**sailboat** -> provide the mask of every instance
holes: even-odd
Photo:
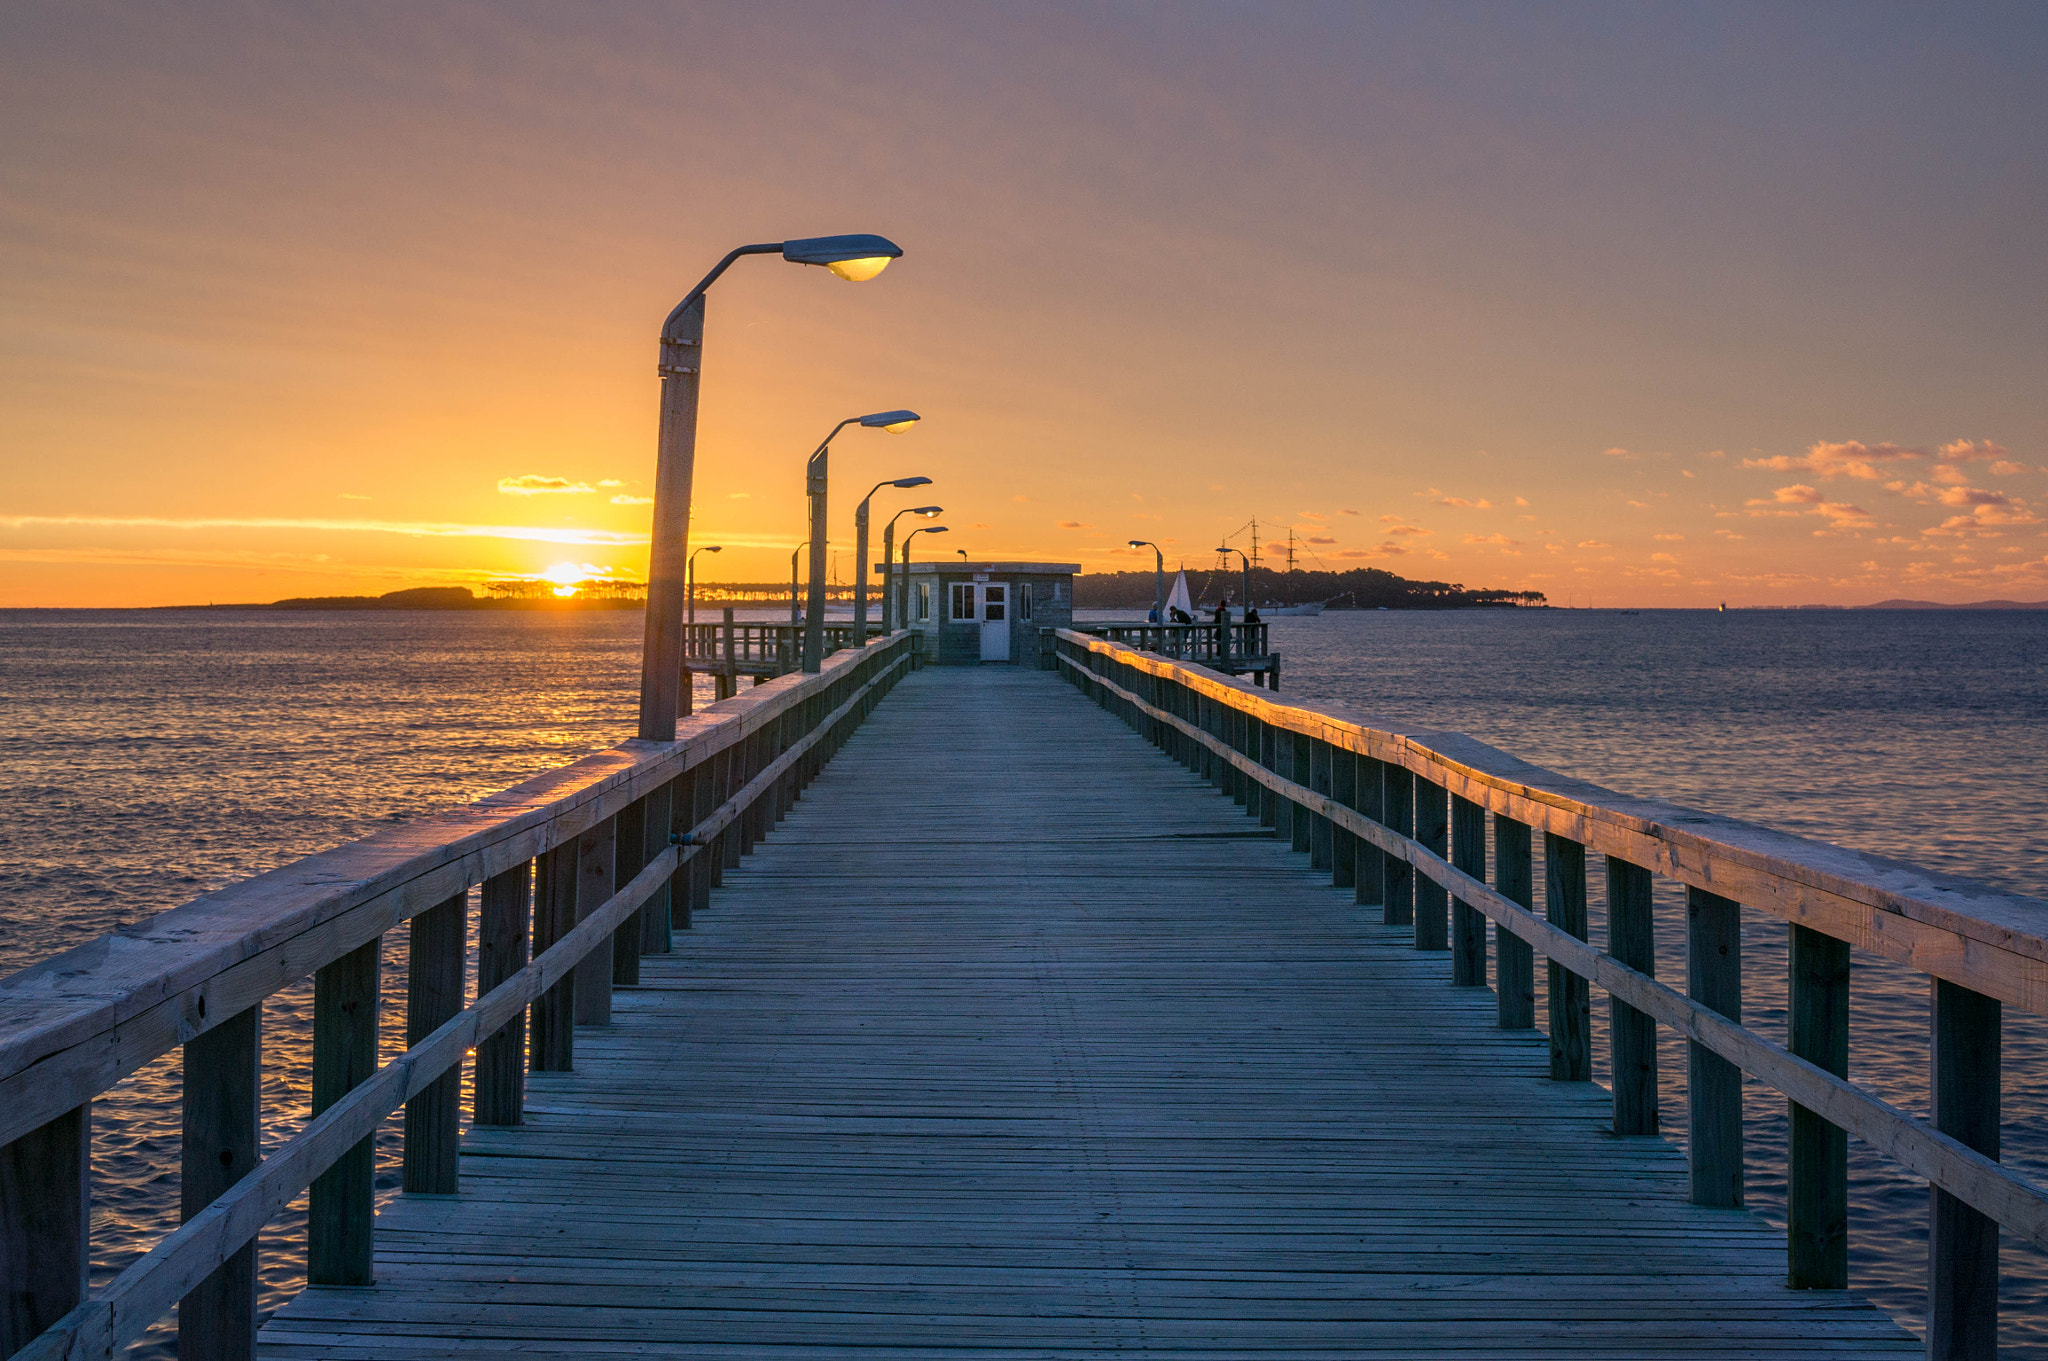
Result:
[[[1166,621],[1170,622],[1184,616],[1186,620],[1191,621],[1195,618],[1193,605],[1187,582],[1184,567],[1177,572],[1175,581],[1166,601]],[[1180,615],[1176,615],[1175,610],[1181,611]]]

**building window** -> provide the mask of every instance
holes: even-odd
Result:
[[[1055,602],[1063,601],[1066,596],[1066,583],[1062,582],[1055,582],[1053,588],[1053,598]]]
[[[975,598],[975,589],[973,583],[952,583],[951,588],[951,618],[956,621],[972,621],[976,619]]]
[[[916,616],[919,621],[928,621],[931,617],[931,582],[917,582],[916,587]]]
[[[1035,592],[1032,584],[1027,582],[1019,584],[1017,591],[1017,595],[1020,617],[1027,622],[1033,618],[1033,600]]]

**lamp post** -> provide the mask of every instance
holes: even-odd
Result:
[[[701,546],[690,553],[687,564],[688,570],[688,582],[686,591],[687,605],[686,619],[689,624],[694,624],[694,599],[695,589],[694,562],[697,555],[706,552],[717,553],[722,551],[722,546]]]
[[[871,497],[883,487],[909,488],[931,484],[931,478],[915,476],[877,483],[861,501],[855,511],[857,550],[855,608],[855,646],[864,646],[866,641],[868,551]],[[883,585],[883,608],[884,632],[887,633],[887,582],[885,578]]]
[[[689,517],[694,459],[706,289],[740,256],[778,253],[791,263],[825,266],[841,278],[856,282],[872,278],[903,252],[884,237],[861,234],[746,245],[729,252],[666,317],[660,336],[661,414],[652,523],[643,651],[638,736],[644,740],[673,741],[680,704]]]
[[[968,558],[968,551],[964,549],[956,549],[955,551],[961,556],[964,563]]]
[[[911,561],[911,546],[914,539],[919,533],[940,533],[949,531],[949,526],[934,525],[915,528],[904,539],[902,560],[904,583],[904,624],[907,628],[910,622],[909,607],[910,595],[909,568]]]
[[[1243,563],[1244,583],[1243,610],[1248,613],[1250,606],[1251,583],[1249,559],[1243,551],[1223,545],[1216,550],[1223,555],[1233,552],[1237,553]],[[1227,661],[1229,657],[1229,638],[1226,626],[1218,626],[1218,648],[1223,660]]]
[[[1155,602],[1153,623],[1165,623],[1165,598],[1163,580],[1163,553],[1155,543],[1133,539],[1129,541],[1129,546],[1136,548],[1149,546],[1155,549]]]
[[[806,488],[810,511],[810,575],[805,617],[803,671],[816,674],[822,670],[828,537],[827,512],[828,457],[831,441],[848,425],[883,429],[891,433],[902,433],[920,420],[916,413],[906,410],[894,410],[840,420],[807,461]]]
[[[793,629],[800,623],[799,557],[808,547],[808,539],[792,551],[791,574],[790,622]]]
[[[926,506],[900,510],[885,524],[884,539],[883,623],[885,633],[907,626],[907,601],[897,586],[894,555],[894,529],[896,521],[907,513],[931,518],[941,513],[942,506]]]

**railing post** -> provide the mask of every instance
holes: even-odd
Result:
[[[410,1048],[464,1009],[467,892],[454,895],[411,919],[409,926],[408,979],[405,1039]],[[461,1066],[456,1064],[405,1105],[403,1123],[402,1189],[409,1194],[451,1195],[457,1193]]]
[[[1260,816],[1262,825],[1280,831],[1290,830],[1291,823],[1282,823],[1282,814],[1292,806],[1283,800],[1269,787],[1261,785]],[[1261,766],[1278,774],[1276,730],[1263,720],[1257,720],[1255,724],[1258,747],[1256,758]]]
[[[1547,962],[1550,1075],[1556,1081],[1588,1081],[1592,1080],[1590,990],[1588,981],[1553,960]],[[1581,843],[1545,832],[1545,916],[1551,924],[1582,941],[1588,938],[1588,903],[1585,848]]]
[[[1376,842],[1360,841],[1355,883],[1354,904],[1361,906],[1380,906],[1384,900],[1387,855]],[[1384,823],[1384,763],[1359,753],[1355,758],[1355,780],[1358,810],[1367,818],[1377,823]]]
[[[1453,986],[1484,987],[1487,981],[1486,917],[1464,900],[1454,898],[1452,906],[1452,942]],[[1453,868],[1483,883],[1487,869],[1486,813],[1482,805],[1457,795],[1450,796]]]
[[[537,957],[574,927],[577,845],[572,841],[547,851],[536,862],[533,911],[532,952]],[[531,1004],[530,1070],[535,1071],[573,1071],[576,973],[571,970]]]
[[[1688,1135],[1691,1199],[1697,1205],[1734,1208],[1743,1205],[1743,1150],[1741,1069],[1696,1042],[1688,1041]],[[1688,994],[1693,1000],[1737,1023],[1741,1018],[1741,928],[1739,904],[1691,885],[1687,889],[1688,951]]]
[[[1333,793],[1333,756],[1331,744],[1322,739],[1308,738],[1308,786],[1314,792],[1329,798]],[[1309,832],[1310,865],[1312,870],[1330,870],[1333,865],[1333,825],[1328,817],[1311,812]]]
[[[1449,902],[1447,892],[1440,883],[1426,875],[1416,874],[1413,878],[1414,912],[1414,945],[1417,950],[1437,951],[1449,949],[1447,916]],[[1448,855],[1449,821],[1445,786],[1416,775],[1413,780],[1413,802],[1414,836],[1423,848],[1444,859]]]
[[[183,1045],[183,1126],[180,1190],[180,1222],[190,1220],[257,1166],[260,1130],[260,1005],[250,1007]],[[205,1280],[180,1300],[178,1311],[178,1356],[184,1361],[249,1361],[256,1353],[256,1245],[252,1240],[232,1255]]]
[[[614,882],[621,887],[630,881],[646,863],[646,825],[648,798],[635,801],[615,817]],[[611,983],[614,987],[638,985],[640,977],[640,956],[644,952],[647,928],[643,919],[649,912],[651,901],[637,909],[615,930],[610,953]]]
[[[616,871],[616,844],[615,819],[609,818],[582,833],[577,840],[573,922],[580,922],[613,894]],[[581,1025],[606,1025],[610,1023],[613,974],[612,952],[615,938],[587,953],[575,966],[575,990],[574,1021]]]
[[[1304,734],[1283,730],[1281,737],[1286,765],[1281,773],[1294,783],[1306,787],[1311,787],[1311,739]],[[1292,850],[1298,853],[1310,853],[1312,848],[1312,814],[1305,804],[1289,801],[1290,817],[1286,828]]]
[[[1842,1289],[1847,1288],[1847,1133],[1796,1102],[1789,1103],[1787,1224],[1788,1228],[1788,1285],[1793,1288]],[[1791,926],[1789,956],[1789,1047],[1794,1054],[1839,1077],[1847,1077],[1850,968],[1849,943],[1797,924]]]
[[[378,937],[315,971],[314,987],[312,1113],[317,1116],[375,1073],[381,943]],[[365,1136],[311,1184],[308,1222],[308,1285],[367,1286],[373,1281],[374,1135]]]
[[[0,1355],[12,1355],[85,1299],[88,1259],[90,1106],[78,1106],[0,1148],[0,1278],[7,1282],[4,1315],[0,1315]]]
[[[529,860],[484,881],[480,891],[478,969],[478,996],[489,993],[524,967],[528,957],[532,864]],[[523,1122],[526,1017],[523,1011],[501,1029],[479,1043],[474,1061],[473,1124],[480,1126],[514,1126]]]
[[[1999,1225],[1939,1188],[1930,1188],[1928,1357],[1933,1361],[1989,1361],[1997,1355],[1998,1327]],[[1936,1128],[1990,1158],[1999,1158],[2002,1067],[2002,1009],[2000,1001],[1938,978],[1933,981],[1931,1020],[1933,1122]]]
[[[635,875],[667,848],[673,820],[673,807],[678,781],[670,780],[648,795],[639,821],[640,845]],[[672,951],[671,918],[675,879],[672,875],[650,898],[639,913],[640,923],[639,953],[643,955],[666,954]]]
[[[1330,750],[1331,799],[1341,806],[1355,811],[1359,809],[1358,790],[1359,758],[1347,748],[1333,745]],[[1359,841],[1356,834],[1343,827],[1331,825],[1331,882],[1334,887],[1355,887],[1358,881]]]
[[[1655,1135],[1658,1131],[1658,1064],[1654,1018],[1610,994],[1610,1035],[1613,1118],[1613,1133],[1619,1136]],[[1649,977],[1655,977],[1652,873],[1647,869],[1609,855],[1605,860],[1608,909],[1608,954],[1619,963]]]
[[[1407,768],[1390,762],[1382,762],[1382,813],[1379,820],[1392,831],[1408,837],[1413,831],[1413,775]],[[1413,867],[1399,855],[1383,854],[1382,922],[1387,925],[1413,925]]]
[[[1533,946],[1497,922],[1495,931],[1497,1012],[1499,1027],[1506,1029],[1530,1029],[1535,1025]],[[1526,909],[1534,909],[1532,828],[1515,819],[1496,813],[1494,823],[1496,891]]]

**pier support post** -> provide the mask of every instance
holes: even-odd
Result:
[[[1788,1285],[1793,1288],[1842,1289],[1847,1288],[1847,1140],[1845,1131],[1794,1101],[1789,1103],[1788,1152]],[[1789,953],[1789,1047],[1794,1054],[1839,1077],[1847,1077],[1850,968],[1849,943],[1796,924],[1791,927]]]
[[[405,1039],[409,1048],[460,1012],[464,1005],[467,893],[458,893],[411,919],[409,926],[408,981]],[[461,1064],[456,1064],[404,1105],[402,1187],[407,1193],[449,1195],[456,1194]]]
[[[260,1005],[250,1007],[183,1045],[180,1219],[187,1222],[257,1166],[260,1124]],[[178,1312],[178,1356],[184,1361],[248,1361],[255,1356],[256,1318],[256,1245],[252,1240],[226,1259],[212,1274],[180,1300]]]
[[[526,965],[528,955],[532,862],[526,862],[484,881],[480,891],[478,975],[478,996],[488,994]],[[526,1018],[523,1011],[501,1029],[478,1043],[474,1062],[473,1123],[479,1126],[509,1126],[523,1123]]]
[[[1930,1188],[1928,1357],[1933,1361],[1992,1361],[1998,1350],[1999,1225],[1944,1191]],[[1992,1159],[1999,1158],[2002,1067],[2002,1006],[1998,1000],[1940,979],[1933,981],[1931,1025],[1933,1121],[1937,1129]]]
[[[1653,1135],[1658,1132],[1658,1066],[1654,1018],[1617,997],[1610,996],[1610,1023],[1612,1070],[1613,1130],[1617,1136]],[[1647,868],[1610,856],[1605,861],[1608,909],[1608,954],[1619,963],[1645,975],[1655,977],[1652,874]]]
[[[1382,856],[1382,922],[1386,925],[1413,925],[1413,867],[1400,856],[1387,854]],[[1413,775],[1403,766],[1382,762],[1382,807],[1380,821],[1391,830],[1404,836],[1413,834]]]
[[[1529,1029],[1535,1026],[1533,948],[1528,942],[1498,924],[1495,931],[1497,1011],[1498,1025],[1504,1029]],[[1532,828],[1517,820],[1497,813],[1494,819],[1495,861],[1495,886],[1498,892],[1524,908],[1534,909]]]
[[[80,1105],[0,1148],[0,1278],[7,1282],[4,1313],[0,1313],[0,1355],[12,1355],[80,1303],[85,1297],[88,1257],[90,1105]]]
[[[314,972],[312,1113],[317,1116],[375,1073],[381,943],[378,937]],[[312,1183],[309,1203],[307,1280],[309,1285],[366,1286],[373,1281],[374,1135],[366,1135]]]
[[[1697,1205],[1734,1208],[1743,1205],[1743,1150],[1741,1069],[1696,1042],[1688,1041],[1688,1135],[1691,1199]],[[1741,927],[1738,903],[1690,885],[1687,891],[1688,951],[1688,994],[1693,1000],[1737,1023],[1741,1018]]]
[[[1428,875],[1415,874],[1413,878],[1414,908],[1414,945],[1417,950],[1441,951],[1449,948],[1448,922],[1448,896],[1443,886]],[[1423,848],[1442,859],[1448,855],[1449,820],[1445,786],[1425,779],[1418,775],[1413,782],[1415,838]]]
[[[1464,900],[1452,900],[1452,957],[1454,986],[1484,987],[1487,981],[1486,917]],[[1486,812],[1480,804],[1453,794],[1451,798],[1451,830],[1453,865],[1461,872],[1483,883],[1487,872]]]
[[[1563,1081],[1590,1081],[1592,1074],[1591,1049],[1590,992],[1588,981],[1553,961],[1547,961],[1547,980],[1551,1078]],[[1588,938],[1588,909],[1585,847],[1576,841],[1545,832],[1545,908],[1548,922],[1582,941]]]

